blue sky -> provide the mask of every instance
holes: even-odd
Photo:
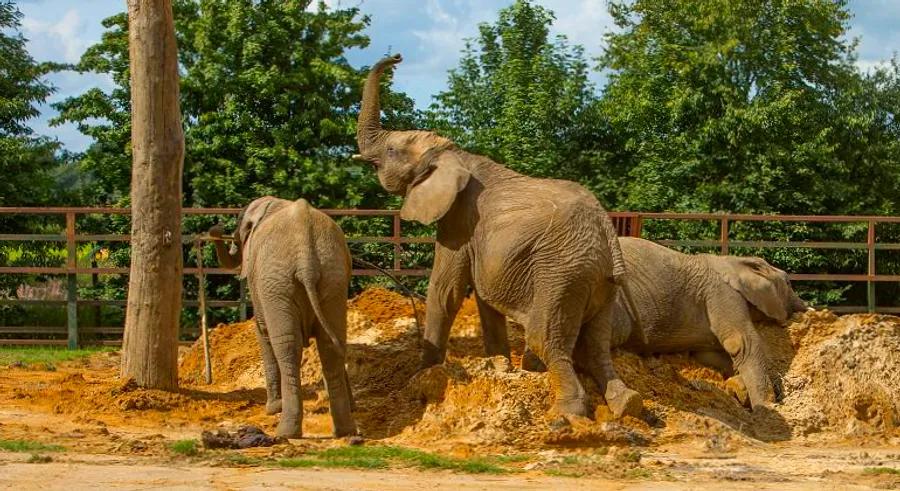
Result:
[[[434,94],[445,88],[446,71],[455,66],[466,38],[476,35],[478,23],[495,20],[498,9],[510,4],[513,0],[327,0],[330,6],[359,6],[363,12],[372,15],[372,23],[367,32],[371,39],[371,45],[365,50],[356,50],[348,54],[349,61],[356,66],[368,65],[389,50],[404,53],[405,61],[396,80],[397,88],[412,96],[419,107],[426,107]],[[24,15],[23,30],[31,54],[39,61],[76,62],[86,48],[99,40],[103,29],[100,23],[102,19],[125,9],[125,0],[18,0],[17,4]],[[859,64],[865,70],[891,57],[900,47],[900,0],[850,0],[849,5],[853,14],[851,36],[860,37]],[[607,0],[541,0],[537,2],[556,12],[555,34],[564,34],[573,42],[584,46],[588,55],[592,57],[600,53],[603,33],[611,29],[612,24],[606,8]],[[111,81],[104,75],[54,74],[49,80],[59,89],[50,102],[81,93],[89,87],[111,88]],[[90,139],[80,134],[74,126],[50,127],[47,122],[55,111],[45,106],[41,116],[31,123],[37,132],[60,140],[71,151],[81,151],[90,143]]]

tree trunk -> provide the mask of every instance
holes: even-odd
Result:
[[[132,224],[131,247],[131,264],[121,374],[123,378],[133,378],[139,386],[163,389],[177,389],[177,353],[182,291],[181,211],[184,141],[179,103],[179,84],[177,68],[177,53],[171,0],[128,0],[130,70],[131,82],[133,167],[131,189]]]

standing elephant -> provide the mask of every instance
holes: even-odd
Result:
[[[277,430],[277,436],[292,438],[301,436],[302,410],[299,369],[301,361],[299,351],[302,346],[308,346],[310,337],[315,336],[329,398],[335,437],[356,433],[356,426],[351,414],[352,396],[345,367],[347,293],[351,272],[351,261],[344,235],[336,223],[302,199],[291,201],[270,197],[264,197],[253,201],[239,216],[234,245],[227,252],[221,240],[214,241],[220,265],[226,268],[241,268],[241,278],[247,278],[255,311],[258,341],[261,349],[266,379],[267,402],[266,409],[269,414],[282,413]],[[218,225],[210,230],[211,237],[222,238],[222,229]]]
[[[521,175],[485,157],[463,151],[447,139],[428,131],[386,131],[380,125],[379,80],[385,68],[403,61],[399,54],[378,61],[366,80],[358,123],[357,137],[360,153],[355,158],[372,164],[385,191],[406,197],[399,216],[426,224],[437,223],[435,257],[427,294],[425,340],[421,367],[433,366],[444,361],[450,328],[468,288],[473,287],[482,324],[486,355],[510,355],[505,315],[524,325],[527,345],[548,364],[555,401],[554,410],[558,415],[586,415],[586,394],[573,369],[572,354],[583,325],[599,349],[597,358],[587,367],[602,389],[614,415],[635,414],[641,410],[641,396],[623,384],[612,365],[609,349],[611,331],[607,317],[617,288],[623,282],[624,266],[612,221],[596,198],[579,184],[563,180],[541,179]]]
[[[698,360],[730,373],[732,364],[739,374],[728,386],[745,388],[753,408],[776,400],[778,387],[770,373],[765,346],[752,321],[767,318],[783,324],[794,312],[806,310],[807,306],[795,293],[785,272],[756,257],[720,256],[707,254],[693,255],[684,254],[641,238],[621,238],[620,242],[630,279],[630,287],[641,325],[641,330],[634,324],[623,297],[617,298],[611,315],[606,320],[612,324],[601,328],[613,331],[612,345],[644,354],[680,352],[692,352]],[[585,335],[576,352],[576,362],[588,364],[591,358],[606,356],[605,346],[592,343],[592,337]]]

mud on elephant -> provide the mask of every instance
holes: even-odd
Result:
[[[281,413],[277,436],[294,438],[301,436],[302,410],[299,369],[301,361],[299,347],[308,346],[310,337],[316,338],[330,404],[335,437],[357,433],[356,426],[351,414],[353,401],[345,366],[347,293],[351,272],[350,256],[343,233],[336,223],[303,200],[291,201],[264,196],[254,201],[240,214],[232,250],[227,251],[222,241],[214,241],[220,264],[226,268],[241,268],[241,278],[247,278],[255,311],[258,339],[262,354],[266,380],[267,402],[266,409],[269,414]],[[217,226],[210,230],[210,236],[222,238],[222,228]]]
[[[729,376],[735,369],[738,375],[728,380],[727,386],[743,402],[756,407],[778,400],[780,393],[780,385],[770,370],[764,342],[754,327],[753,320],[769,319],[783,324],[794,312],[806,310],[806,305],[795,293],[785,272],[756,257],[720,256],[707,254],[691,255],[681,253],[647,240],[636,238],[621,238],[620,242],[631,280],[630,287],[643,329],[638,330],[623,297],[617,297],[609,323],[613,335],[612,344],[642,354],[690,352],[701,362],[719,369]],[[592,344],[588,335],[579,341],[575,362],[581,364],[601,355],[603,347]],[[530,354],[528,368],[539,368]]]
[[[377,62],[366,81],[358,124],[359,159],[372,165],[384,190],[405,197],[400,217],[437,226],[435,257],[428,289],[423,368],[444,361],[451,324],[470,286],[474,290],[482,324],[486,355],[510,355],[505,315],[524,325],[527,345],[548,364],[555,401],[554,412],[563,415],[587,415],[587,396],[574,371],[572,353],[583,327],[597,336],[597,358],[587,367],[607,396],[607,401],[615,414],[636,413],[641,409],[641,396],[626,387],[614,370],[609,353],[609,306],[624,278],[623,261],[612,222],[598,200],[582,186],[568,181],[527,177],[487,158],[461,150],[449,140],[429,131],[387,131],[380,125],[379,81],[384,69],[402,61],[399,54]]]

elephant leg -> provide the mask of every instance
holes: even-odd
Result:
[[[287,298],[273,297],[263,304],[263,312],[272,346],[279,367],[281,383],[282,411],[279,424],[276,431],[276,436],[288,438],[299,438],[302,433],[302,402],[300,390],[300,381],[299,368],[301,361],[299,350],[299,342],[301,330],[299,312],[293,299]]]
[[[357,430],[356,425],[352,416],[353,402],[352,391],[345,365],[345,355],[341,353],[346,350],[346,301],[339,298],[334,298],[325,301],[322,310],[336,336],[343,346],[339,347],[335,346],[332,340],[322,329],[321,324],[317,322],[316,343],[321,363],[325,385],[329,398],[331,415],[333,423],[333,433],[335,437],[339,437],[356,434]]]
[[[554,398],[554,412],[562,416],[587,416],[587,395],[574,370],[572,355],[578,335],[579,321],[569,312],[565,312],[563,306],[558,305],[548,309],[537,306],[527,327],[526,342],[529,349],[540,354],[541,359],[545,361]]]
[[[733,376],[734,370],[732,360],[728,354],[728,353],[722,350],[706,350],[693,352],[691,356],[698,362],[704,365],[719,371],[727,378]]]
[[[276,357],[270,340],[266,323],[261,311],[256,313],[256,334],[262,357],[266,383],[266,392],[267,396],[266,409],[266,413],[271,415],[281,412],[282,406],[280,383],[280,373]]]
[[[748,309],[742,298],[738,298],[731,301],[710,301],[707,306],[711,329],[732,360],[735,370],[740,374],[753,409],[777,401],[776,385],[769,373],[767,360],[762,339],[753,326]]]
[[[607,308],[588,322],[584,327],[579,341],[575,355],[579,365],[587,371],[595,380],[603,393],[608,406],[614,417],[619,418],[626,415],[638,417],[642,410],[642,399],[639,393],[628,387],[619,377],[612,362],[611,349],[612,327],[609,320],[611,309]]]
[[[452,323],[466,295],[466,290],[469,285],[469,268],[468,257],[464,251],[455,251],[437,244],[435,251],[435,259],[429,283],[426,304],[426,322],[421,368],[425,368],[442,363],[444,361]]]
[[[506,319],[504,315],[487,304],[476,292],[476,304],[478,309],[482,330],[485,356],[494,356],[501,355],[510,358],[510,349],[508,337]]]

